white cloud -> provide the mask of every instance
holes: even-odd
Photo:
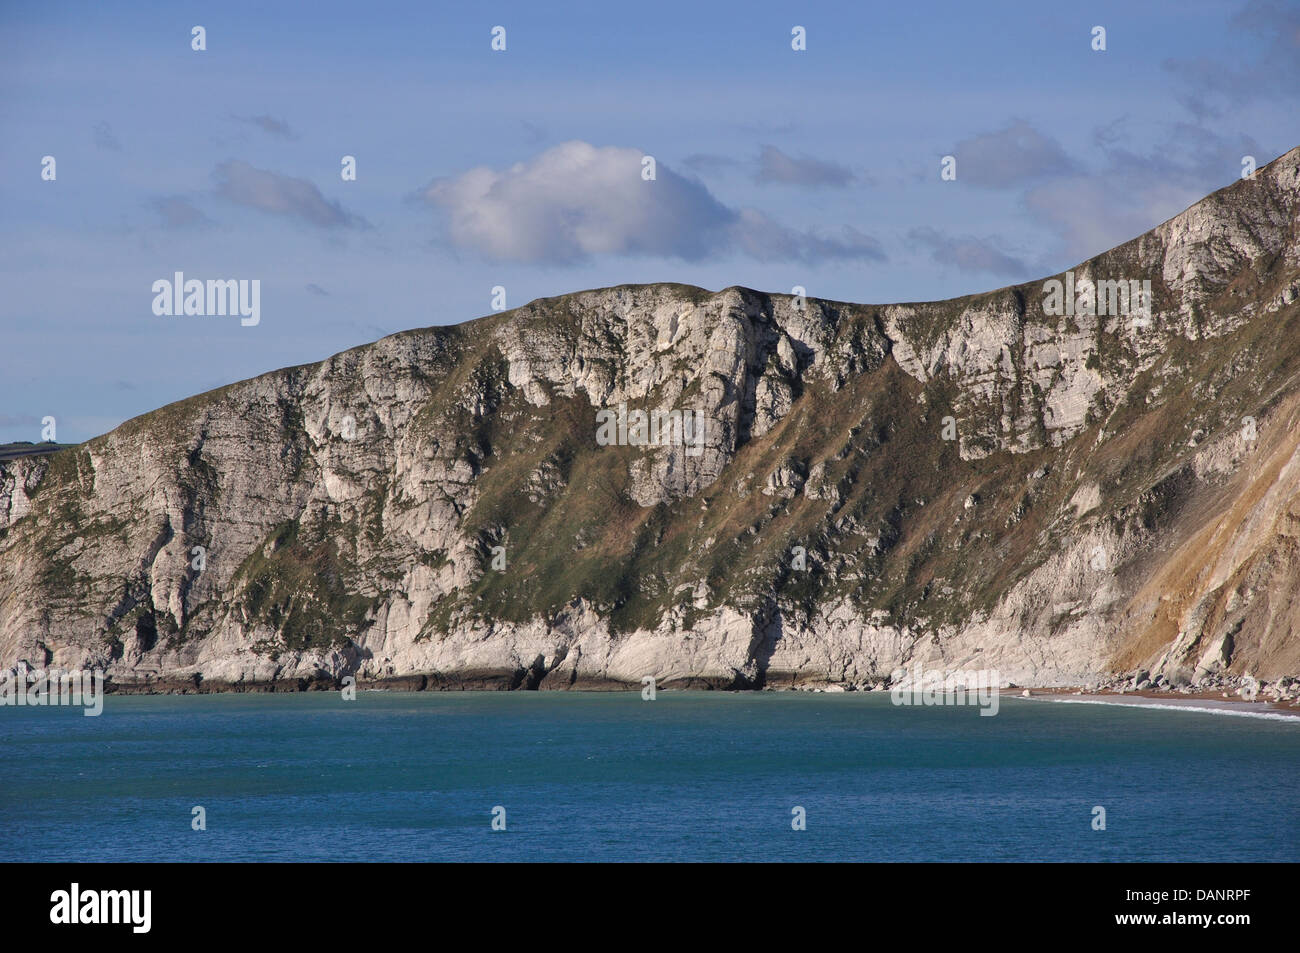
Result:
[[[448,215],[450,239],[459,247],[473,249],[490,259],[571,264],[601,255],[647,255],[698,261],[740,252],[760,260],[883,259],[883,254],[874,240],[849,228],[831,237],[792,230],[753,210],[731,208],[718,201],[702,183],[680,176],[660,162],[653,181],[642,179],[642,152],[631,148],[597,147],[582,141],[569,141],[501,171],[481,166],[454,177],[435,180],[420,195]]]

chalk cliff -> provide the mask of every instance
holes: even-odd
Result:
[[[314,364],[269,373],[156,410],[75,448],[0,463],[0,667],[104,667],[119,687],[333,686],[343,675],[422,687],[582,687],[634,685],[653,675],[660,685],[877,687],[910,661],[952,669],[994,668],[1017,685],[1089,684],[1141,669],[1170,685],[1212,685],[1247,674],[1287,687],[1300,661],[1300,148],[1134,240],[1072,268],[1074,282],[1151,281],[1151,315],[1046,315],[1042,281],[937,303],[872,305],[673,285],[629,286],[564,295],[456,326],[406,331]],[[702,445],[606,446],[597,442],[596,412],[618,407],[704,412]]]

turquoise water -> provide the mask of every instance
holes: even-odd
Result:
[[[0,860],[1110,860],[1193,861],[1300,860],[1300,719],[1295,723],[1182,712],[1032,702],[1004,697],[997,717],[980,717],[976,708],[896,708],[885,695],[662,693],[651,703],[638,694],[520,693],[364,693],[347,703],[336,693],[107,698],[103,716],[89,719],[76,709],[0,708]],[[193,806],[206,809],[207,831],[190,830]],[[1106,808],[1106,831],[1091,829],[1095,804]],[[806,809],[806,831],[790,827],[795,805]],[[505,807],[506,831],[492,831],[492,811]]]

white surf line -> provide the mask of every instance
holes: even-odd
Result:
[[[1300,726],[1300,716],[1284,714],[1270,711],[1250,711],[1232,708],[1217,708],[1193,705],[1172,704],[1163,702],[1137,703],[1090,699],[1057,698],[1038,696],[1024,697],[1020,695],[1018,700],[1022,700],[1068,704],[1085,704],[1133,708],[1148,710],[1170,710],[1235,716],[1296,723]],[[1018,696],[1011,696],[1014,700]]]

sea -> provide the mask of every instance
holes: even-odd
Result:
[[[1300,718],[1097,704],[1062,704],[1004,696],[992,718],[975,707],[894,706],[888,693],[720,692],[614,692],[361,692],[348,701],[338,692],[107,697],[100,717],[85,717],[80,708],[0,708],[0,861],[829,861],[1300,861]]]

